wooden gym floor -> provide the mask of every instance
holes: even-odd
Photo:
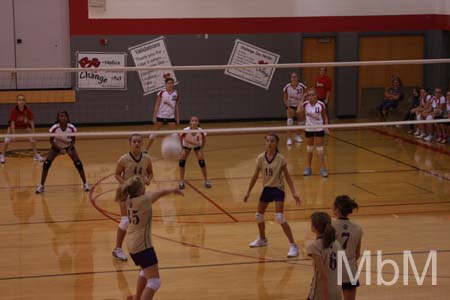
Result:
[[[284,134],[279,149],[287,157],[296,188],[303,200],[302,206],[296,208],[288,192],[286,215],[302,251],[298,259],[286,259],[288,243],[278,224],[274,222],[273,209],[266,214],[269,246],[263,249],[250,249],[248,245],[257,235],[254,214],[261,187],[260,183],[256,184],[249,203],[241,202],[255,166],[256,155],[264,151],[263,135],[210,136],[207,142],[206,161],[213,188],[205,190],[195,156],[190,156],[187,165],[187,185],[184,198],[169,196],[155,204],[153,229],[155,246],[160,262],[162,286],[155,299],[306,299],[312,274],[311,262],[304,254],[305,243],[313,239],[307,217],[315,210],[328,210],[335,196],[346,193],[356,198],[361,207],[353,217],[364,229],[363,250],[382,250],[384,258],[397,261],[402,271],[402,250],[412,250],[420,273],[430,250],[438,250],[437,286],[431,286],[430,271],[422,287],[414,283],[414,277],[409,277],[412,284],[406,287],[399,283],[389,287],[376,285],[376,273],[372,273],[372,285],[367,286],[363,277],[357,299],[448,299],[450,290],[450,146],[419,144],[399,129],[381,128],[333,131],[327,139],[326,151],[330,178],[319,178],[316,164],[311,178],[301,176],[304,167],[305,144],[286,149]],[[91,194],[83,192],[77,172],[68,157],[59,157],[52,165],[44,194],[36,195],[34,191],[40,179],[42,163],[33,162],[26,142],[19,142],[11,145],[6,164],[0,167],[0,299],[125,299],[134,292],[138,271],[132,262],[116,262],[110,257],[115,238],[118,208],[113,201],[113,191],[117,184],[112,176],[118,157],[128,151],[127,139],[78,139],[77,146],[92,188]],[[177,184],[178,173],[177,162],[161,159],[158,141],[152,149],[155,178],[149,189]],[[392,279],[392,268],[386,267],[383,271],[384,280]],[[48,150],[48,142],[41,141],[38,149]],[[119,130],[149,129],[145,127],[127,127]],[[214,124],[214,126],[244,126],[240,124]],[[375,272],[376,258],[372,256],[372,265]],[[264,125],[281,123],[258,123]]]

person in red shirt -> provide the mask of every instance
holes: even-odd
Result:
[[[25,103],[25,96],[20,94],[17,97],[17,105],[10,111],[9,125],[7,131],[7,135],[12,134],[13,136],[17,133],[35,133],[34,115],[32,111]],[[15,138],[7,136],[4,140],[3,150],[0,154],[0,163],[5,163],[5,156],[8,146],[11,141],[15,141]],[[35,141],[33,138],[29,138],[34,154],[34,160],[39,161],[43,161],[43,159],[37,151]]]
[[[316,78],[315,83],[315,87],[317,92],[318,98],[318,100],[324,103],[326,107],[326,111],[328,112],[328,108],[329,98],[331,93],[332,83],[331,79],[327,74],[327,68],[325,67],[321,67],[319,72],[319,76]]]

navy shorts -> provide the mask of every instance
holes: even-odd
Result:
[[[130,255],[136,266],[140,266],[142,269],[145,268],[152,266],[158,263],[158,260],[155,252],[153,247],[144,250],[140,252],[134,254],[130,253]]]
[[[157,122],[165,124],[170,123],[176,123],[176,122],[175,118],[160,118],[158,117],[156,118]]]
[[[264,188],[259,201],[264,202],[283,201],[285,200],[285,192],[275,187],[264,187]]]
[[[354,285],[350,282],[343,282],[342,285],[342,289],[345,290],[351,290],[355,289],[360,286],[359,279],[356,284],[357,285]]]
[[[197,151],[201,150],[201,146],[199,146],[192,148],[187,147],[183,146],[184,149],[189,151],[192,150]]]
[[[325,135],[325,134],[324,130],[320,131],[305,131],[305,137],[309,138],[312,137],[324,137]]]

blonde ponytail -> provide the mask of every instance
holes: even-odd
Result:
[[[116,192],[116,201],[126,201],[127,198],[132,198],[137,197],[140,190],[144,187],[144,183],[140,177],[135,175],[131,177],[127,180],[120,186],[118,188]]]

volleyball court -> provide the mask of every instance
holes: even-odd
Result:
[[[147,279],[143,284],[159,299],[203,298],[274,299],[308,298],[323,292],[317,266],[321,257],[329,264],[337,249],[346,247],[350,234],[360,236],[360,252],[371,251],[370,261],[376,266],[376,250],[401,265],[404,250],[411,250],[421,271],[431,250],[437,250],[439,259],[438,286],[432,286],[432,275],[425,276],[424,285],[394,285],[390,287],[371,284],[360,278],[360,288],[352,283],[344,293],[341,286],[329,289],[329,299],[349,298],[357,290],[357,299],[417,299],[426,293],[428,299],[444,299],[450,290],[449,257],[450,245],[444,233],[449,231],[450,157],[449,139],[450,95],[445,87],[420,85],[401,72],[431,64],[446,64],[450,60],[420,60],[422,61],[323,63],[266,65],[266,69],[284,74],[285,84],[269,87],[277,90],[279,109],[269,118],[251,121],[211,122],[208,115],[199,115],[183,96],[183,82],[173,80],[173,74],[189,73],[200,78],[205,70],[223,73],[224,69],[253,69],[261,66],[205,66],[150,68],[140,70],[164,74],[165,87],[145,98],[151,112],[145,123],[116,126],[85,126],[77,124],[93,106],[82,112],[73,110],[74,104],[52,104],[27,103],[27,98],[38,99],[42,94],[8,92],[14,101],[9,107],[22,117],[15,128],[2,131],[1,183],[2,239],[8,247],[2,249],[0,286],[6,299],[15,298],[19,289],[23,299],[46,298],[49,292],[84,299],[124,299],[135,293],[136,281]],[[336,85],[324,98],[315,82],[303,80],[306,70],[314,70],[319,77],[349,66],[359,67],[363,76],[382,71],[385,75],[384,86],[365,86],[358,91],[357,120],[340,119]],[[126,208],[122,212],[117,187],[126,185],[124,201],[130,206],[135,195],[129,180],[133,178],[154,195],[160,190],[163,197],[152,205],[152,239],[147,241],[156,249],[160,275],[141,273],[135,263],[154,266],[154,257],[146,252],[145,258],[135,256],[143,249],[127,249],[128,239],[135,239],[134,226],[139,225],[141,215]],[[47,76],[37,79],[31,75],[38,70],[15,70],[34,80],[54,80],[79,76],[80,70],[41,70]],[[23,113],[24,104],[30,110],[45,104],[45,114],[55,116],[55,124],[39,124],[45,117]],[[102,117],[92,114],[92,123],[97,119],[115,120],[107,106]],[[110,105],[130,106],[126,91],[116,91],[123,94],[124,102]],[[135,68],[112,71],[134,77]],[[358,226],[345,232],[347,216]],[[386,268],[380,273],[386,278],[393,278],[392,269]],[[95,97],[103,97],[96,91],[77,91]],[[335,228],[333,238],[329,240],[330,226]],[[35,131],[28,125],[32,119],[36,124]],[[225,110],[240,109],[223,104]],[[40,292],[32,286],[39,281]],[[351,247],[358,249],[358,238]]]

